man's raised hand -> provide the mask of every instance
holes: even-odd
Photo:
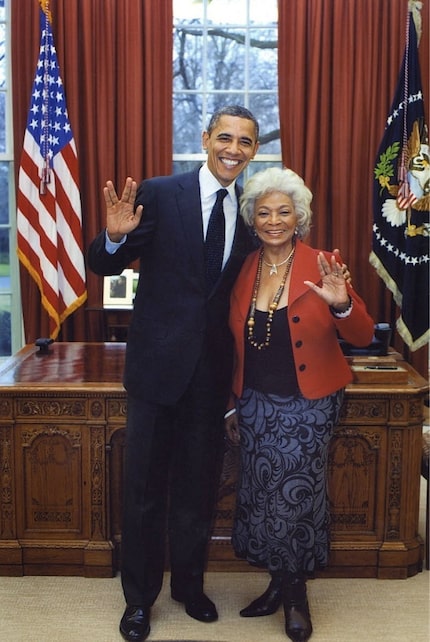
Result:
[[[118,242],[127,234],[134,230],[139,224],[143,211],[143,207],[141,204],[134,212],[134,207],[136,196],[137,184],[131,177],[127,177],[121,197],[121,199],[119,199],[112,181],[107,181],[103,191],[106,207],[106,227],[108,235],[111,241]]]

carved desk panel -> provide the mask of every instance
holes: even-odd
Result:
[[[125,345],[120,343],[54,343],[45,355],[32,346],[27,346],[0,367],[0,575],[46,574],[109,577],[117,572],[120,554],[122,474],[126,408],[126,395],[121,383]],[[407,380],[401,383],[354,383],[347,388],[340,421],[331,442],[328,471],[332,527],[331,560],[325,576],[403,578],[420,571],[424,548],[417,532],[418,524],[423,399],[428,388],[425,380],[393,353],[407,373]],[[247,563],[235,559],[230,543],[238,465],[238,450],[225,449],[208,560],[211,570],[249,570]]]

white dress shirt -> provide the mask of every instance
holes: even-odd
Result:
[[[200,191],[201,199],[203,228],[204,238],[206,238],[207,229],[211,212],[216,200],[216,194],[218,190],[223,188],[208,168],[206,162],[201,168],[199,174]],[[225,188],[228,192],[223,202],[225,221],[225,240],[223,262],[223,268],[230,257],[235,232],[237,213],[237,200],[235,190],[235,181]]]

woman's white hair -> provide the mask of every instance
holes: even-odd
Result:
[[[312,215],[310,205],[313,197],[312,193],[299,175],[290,169],[273,167],[256,173],[249,178],[244,187],[243,193],[240,199],[240,212],[246,225],[250,228],[254,227],[255,207],[255,202],[264,195],[274,192],[280,192],[286,194],[293,202],[297,219],[297,234],[300,239],[305,238],[309,232]]]

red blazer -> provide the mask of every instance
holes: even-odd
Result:
[[[352,373],[339,345],[337,331],[344,340],[356,346],[365,346],[371,343],[374,331],[374,322],[367,312],[364,302],[348,284],[349,293],[353,301],[353,309],[348,317],[339,319],[334,316],[325,302],[304,284],[304,279],[317,283],[321,280],[317,264],[318,251],[297,240],[294,261],[292,267],[287,312],[298,384],[304,397],[314,399],[326,396],[347,385],[352,379]],[[232,390],[236,397],[240,397],[243,389],[244,359],[244,328],[248,314],[258,262],[259,250],[248,256],[241,270],[231,294],[229,323],[235,340],[235,361]]]

